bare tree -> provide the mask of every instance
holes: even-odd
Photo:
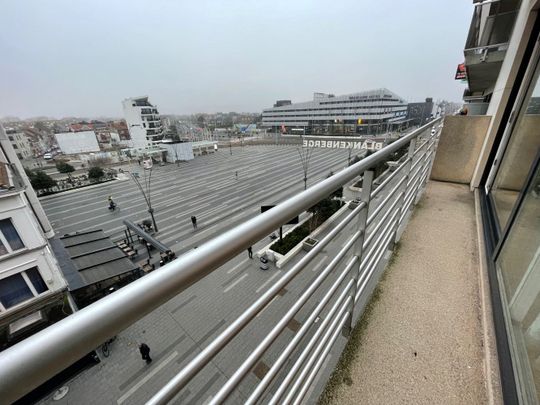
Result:
[[[303,141],[302,143],[302,147],[297,148],[300,158],[304,175],[303,182],[304,180],[304,190],[308,189],[307,188],[308,173],[309,169],[310,160],[312,155],[313,149],[309,147],[303,147]]]

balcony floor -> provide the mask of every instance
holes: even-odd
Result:
[[[468,186],[431,181],[402,237],[396,256],[380,286],[379,300],[375,303],[360,341],[360,346],[351,366],[352,385],[341,384],[336,390],[331,404],[380,404],[385,403],[444,404],[482,404],[488,402],[488,395],[485,389],[483,336],[479,282],[479,265],[474,197]]]

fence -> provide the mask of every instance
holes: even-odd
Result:
[[[269,329],[264,338],[241,363],[210,401],[215,404],[224,402],[305,304],[317,292],[322,296],[291,340],[285,346],[259,383],[252,389],[246,402],[251,405],[263,399],[269,403],[299,403],[307,394],[332,347],[344,329],[349,330],[360,315],[371,292],[368,286],[377,280],[385,255],[399,238],[411,209],[418,200],[429,177],[437,144],[439,131],[432,132],[432,127],[441,121],[437,119],[411,133],[383,149],[287,200],[274,208],[231,229],[150,274],[0,353],[0,390],[4,401],[10,402],[20,397],[167,301],[288,221],[358,176],[364,175],[360,200],[346,217],[339,223],[309,252],[258,298],[193,359],[150,400],[151,404],[167,403],[236,336],[332,241],[340,233],[346,231],[349,237],[345,244],[279,319]],[[408,145],[408,153],[400,159],[397,166],[377,187],[373,188],[373,172],[369,169],[386,160],[394,152]],[[342,269],[338,267],[349,252],[353,253]],[[321,290],[325,281],[332,282]]]

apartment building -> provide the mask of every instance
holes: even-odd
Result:
[[[0,351],[20,341],[64,317],[72,312],[66,290],[66,283],[48,244],[48,239],[53,236],[53,230],[40,205],[14,149],[4,129],[0,125]]]
[[[130,146],[136,149],[144,149],[160,143],[163,137],[164,131],[160,116],[157,107],[149,102],[148,96],[138,97],[125,99],[122,103],[123,107],[124,115],[129,131],[131,139]]]

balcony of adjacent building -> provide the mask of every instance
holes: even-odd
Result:
[[[495,84],[507,50],[520,2],[516,0],[505,0],[495,1],[490,0],[475,2],[475,7],[464,51],[470,94],[480,95]]]
[[[5,161],[1,161],[2,157],[0,155],[0,197],[10,195],[14,193],[18,193],[26,187],[21,176],[18,171],[16,166]]]

